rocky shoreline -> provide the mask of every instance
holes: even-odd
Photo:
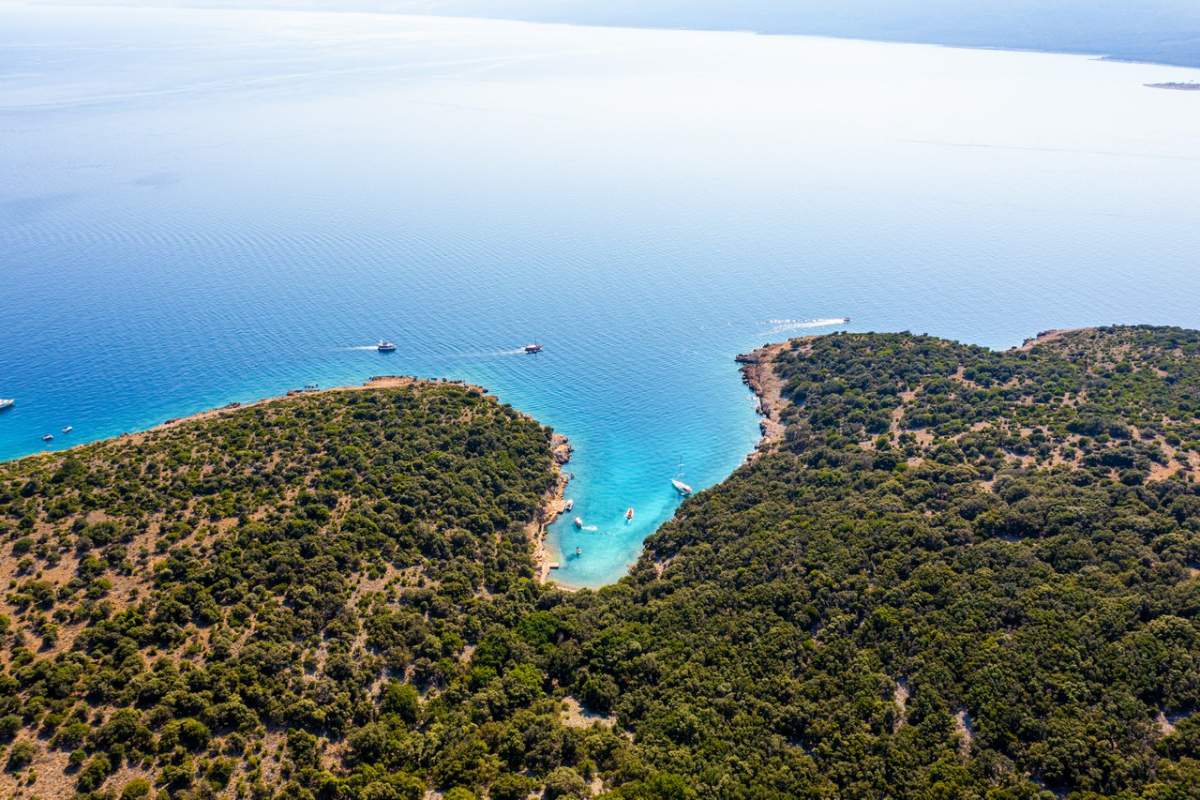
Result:
[[[735,361],[739,363],[743,381],[754,393],[758,399],[756,411],[761,418],[759,424],[761,437],[754,451],[747,456],[747,461],[752,462],[763,453],[774,449],[783,438],[785,426],[781,418],[782,411],[790,403],[782,396],[783,382],[775,373],[774,363],[779,354],[792,347],[792,339],[781,342],[767,344],[749,353],[736,355]]]

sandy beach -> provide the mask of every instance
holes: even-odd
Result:
[[[573,450],[565,435],[554,433],[552,441],[552,450],[557,472],[555,485],[547,494],[536,519],[530,522],[526,529],[534,549],[534,559],[538,583],[546,583],[551,580],[550,573],[558,561],[558,556],[551,551],[547,541],[549,527],[565,509],[565,490],[571,476],[562,469],[569,461]]]

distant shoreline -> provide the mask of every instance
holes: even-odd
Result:
[[[1163,82],[1161,83],[1148,83],[1143,85],[1149,88],[1179,91],[1200,91],[1200,82]]]

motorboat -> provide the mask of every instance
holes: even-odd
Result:
[[[387,340],[380,340],[375,348],[380,352],[383,353],[395,352],[397,348],[396,344]]]

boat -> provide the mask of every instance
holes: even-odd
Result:
[[[375,348],[380,352],[396,352],[397,346],[393,342],[386,340],[380,340]]]
[[[583,520],[577,516],[573,521],[576,528],[583,528]]]
[[[66,426],[62,428],[62,433],[67,434],[71,433],[73,431],[73,427],[69,425]]]
[[[5,398],[0,398],[0,410],[4,410],[9,408],[13,406],[15,402],[15,399]]]
[[[54,436],[48,433],[41,437],[43,442],[49,442],[53,440]]]
[[[675,476],[671,480],[672,485],[681,495],[686,496],[692,494],[693,490],[691,486],[679,479],[683,471],[683,462],[681,456]]]
[[[582,553],[581,547],[577,546],[575,552],[576,557],[581,557]]]
[[[524,346],[524,352],[528,354],[533,354],[540,353],[543,349],[543,345],[536,343],[531,343]]]
[[[685,483],[675,478],[672,478],[671,482],[675,489],[682,495],[690,495],[693,491],[692,487]]]
[[[628,507],[625,517],[626,521],[632,521],[634,517],[634,510],[632,507]]]
[[[567,499],[564,506],[564,511],[569,512],[573,510],[574,504],[574,499]]]

